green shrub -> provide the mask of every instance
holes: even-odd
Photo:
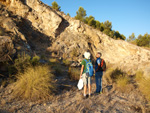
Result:
[[[25,69],[30,66],[31,66],[31,62],[30,61],[31,57],[28,55],[24,53],[20,54],[19,54],[17,59],[15,59],[14,64],[14,66],[18,72],[23,72],[24,70]]]
[[[33,66],[40,64],[39,63],[40,57],[38,56],[34,56],[30,61]]]
[[[14,84],[13,94],[12,92],[12,94],[14,98],[28,99],[34,101],[41,99],[48,99],[53,92],[53,90],[55,90],[54,80],[53,78],[53,74],[51,74],[51,71],[48,66],[37,66],[35,67],[29,67],[23,72],[25,73],[21,73],[17,75],[17,80]]]
[[[69,74],[69,78],[72,80],[79,80],[80,76],[80,69],[71,67],[69,67],[68,74]]]
[[[26,68],[30,66],[34,66],[39,65],[39,63],[40,57],[38,56],[34,56],[31,60],[31,58],[28,54],[22,53],[23,54],[19,54],[17,59],[15,59],[14,63],[15,64],[9,67],[14,68],[18,71],[16,72],[23,72]]]
[[[124,77],[125,75],[126,74],[119,69],[117,67],[115,70],[114,69],[110,75],[111,80],[112,78],[112,82],[116,82],[117,79],[121,77]]]

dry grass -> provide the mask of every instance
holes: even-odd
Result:
[[[110,68],[108,69],[107,70],[104,76],[104,80],[108,83],[110,84],[116,82],[118,78],[124,77],[125,75],[126,74],[119,69],[117,68]]]
[[[139,88],[142,93],[143,93],[150,103],[150,77],[148,78],[143,78],[139,83]]]
[[[142,71],[137,71],[135,80],[136,80],[137,83],[140,91],[144,94],[148,101],[150,102],[150,77],[145,78],[143,75]]]
[[[116,82],[118,87],[120,87],[124,88],[129,82],[128,78],[125,76],[126,77],[122,77],[118,78]]]
[[[13,92],[12,94],[14,98],[28,99],[34,101],[41,99],[48,99],[55,89],[53,77],[53,74],[51,74],[51,71],[48,66],[37,66],[35,67],[29,67],[24,71],[26,72],[18,74],[17,79],[18,80],[14,83],[14,87]]]
[[[129,80],[127,76],[123,76],[125,77],[119,77],[116,81],[117,88],[122,92],[127,92],[128,90],[129,88],[130,90],[131,86],[129,86]]]
[[[79,80],[80,76],[80,69],[77,68],[69,67],[69,71],[68,71],[70,79],[73,80]]]
[[[106,84],[113,84],[115,88],[118,88],[116,89],[124,93],[127,92],[131,91],[133,89],[133,85],[131,83],[130,85],[129,78],[127,76],[127,74],[126,74],[120,70],[116,68],[117,69],[113,68],[109,68],[109,70],[108,68],[105,74],[104,73],[104,78],[103,79]]]
[[[71,63],[69,60],[65,59],[64,58],[63,63],[67,66],[69,66]]]
[[[57,63],[59,61],[55,58],[51,58],[48,60],[52,63]]]
[[[139,70],[139,71],[136,72],[136,74],[135,78],[136,82],[140,82],[143,78],[143,72]]]

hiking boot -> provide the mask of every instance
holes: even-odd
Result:
[[[91,94],[87,96],[89,97],[87,98],[91,98]]]
[[[88,97],[88,95],[84,96],[83,95],[83,99],[87,99]]]
[[[95,91],[94,94],[98,94],[100,93]]]
[[[87,99],[89,97],[87,96],[83,96],[83,99]]]
[[[102,94],[102,90],[101,92],[98,93],[101,94]]]

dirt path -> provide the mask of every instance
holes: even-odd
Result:
[[[76,86],[77,82],[71,81],[68,77],[67,72],[67,68],[64,68],[64,70],[61,76],[57,76],[56,78],[58,82],[59,91],[57,95],[53,97],[52,101],[46,103],[38,104],[30,102],[28,103],[22,101],[14,102],[9,102],[9,95],[12,91],[9,91],[9,87],[5,88],[6,89],[1,88],[0,93],[1,104],[0,105],[0,112],[4,113],[9,111],[10,112],[23,113],[27,112],[32,113],[136,113],[144,113],[148,112],[146,108],[145,99],[144,101],[143,97],[136,89],[128,93],[122,93],[117,90],[114,88],[105,84],[103,84],[105,91],[103,94],[95,95],[94,93],[90,98],[84,99],[82,97],[82,92],[84,91],[79,91]],[[95,90],[95,88],[94,79],[93,77],[92,92],[96,91]]]

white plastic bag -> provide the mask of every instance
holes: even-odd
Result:
[[[81,78],[78,82],[77,86],[80,91],[83,87],[83,80]]]

